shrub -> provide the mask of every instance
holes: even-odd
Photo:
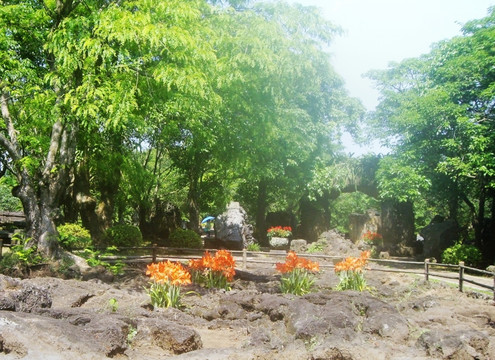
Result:
[[[89,231],[80,225],[76,224],[66,223],[68,224],[61,225],[56,228],[59,234],[59,242],[63,248],[70,251],[76,249],[83,249],[87,247],[91,246],[91,237]]]
[[[468,245],[460,243],[455,244],[455,245],[444,250],[442,254],[442,263],[449,264],[457,264],[462,261],[468,266],[476,267],[480,262],[482,258],[481,251],[476,247],[472,245]]]
[[[40,264],[46,260],[38,253],[36,247],[24,248],[24,245],[15,245],[10,248],[10,252],[4,255],[0,260],[0,273],[8,274],[14,271],[15,273],[15,269],[26,270],[30,266]]]
[[[106,230],[105,236],[105,240],[106,244],[111,245],[118,247],[130,247],[141,246],[143,241],[142,233],[138,227],[131,225],[123,224],[111,227]]]
[[[318,240],[317,242],[311,243],[308,247],[306,252],[309,253],[320,253],[324,251],[327,245],[326,241],[324,240]]]
[[[247,245],[247,250],[250,251],[261,251],[261,248],[259,244],[257,243],[251,243]]]
[[[99,256],[114,256],[117,249],[116,247],[109,247],[104,251],[94,250],[90,248],[85,248],[83,252],[79,255],[86,259],[87,264],[92,267],[100,266],[104,267],[115,275],[119,275],[123,274],[123,269],[126,265],[121,261],[119,260],[112,264],[106,261],[101,260]]]
[[[203,244],[200,235],[192,230],[186,230],[178,228],[174,230],[171,234],[169,238],[169,246],[179,248],[202,248]]]

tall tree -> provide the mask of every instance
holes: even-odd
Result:
[[[492,203],[492,223],[495,219],[493,211],[493,190],[495,186],[494,137],[494,105],[493,101],[495,52],[492,45],[495,38],[495,10],[491,9],[487,18],[470,22],[463,27],[464,35],[436,44],[430,53],[416,59],[411,59],[393,65],[386,71],[370,73],[370,77],[376,81],[382,92],[383,99],[377,109],[375,116],[381,132],[392,136],[395,143],[395,156],[398,161],[391,166],[385,166],[382,174],[396,175],[382,178],[382,189],[393,195],[400,195],[399,191],[413,191],[423,188],[422,195],[426,194],[425,189],[429,189],[428,196],[439,203],[447,204],[448,216],[463,223],[463,214],[469,214],[469,219],[474,230],[474,239],[477,245],[494,255],[492,244],[494,240],[482,237],[486,229],[484,219],[489,211],[488,202]]]
[[[197,27],[204,1],[178,1],[138,0],[134,1],[70,0],[3,0],[0,9],[0,79],[0,97],[3,123],[0,129],[0,146],[8,155],[12,162],[12,171],[17,178],[16,194],[22,201],[31,240],[26,246],[37,245],[39,250],[49,256],[57,256],[57,234],[54,222],[76,158],[77,144],[88,134],[109,130],[120,132],[129,128],[138,129],[145,123],[150,104],[161,104],[160,111],[168,115],[177,113],[191,97],[204,98],[205,75],[200,69],[200,64],[212,56]]]
[[[219,59],[218,90],[223,99],[222,116],[224,122],[219,130],[222,140],[218,149],[231,164],[242,178],[241,188],[245,189],[247,204],[255,214],[258,235],[261,239],[265,232],[265,218],[268,207],[275,204],[286,209],[294,209],[305,190],[312,167],[327,144],[331,142],[335,123],[346,117],[341,115],[351,108],[359,109],[358,104],[346,100],[343,84],[330,65],[328,54],[325,50],[339,29],[320,17],[316,8],[296,5],[292,6],[278,2],[265,4],[257,4],[250,9],[214,18],[220,36],[215,46]]]

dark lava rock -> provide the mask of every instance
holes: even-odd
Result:
[[[193,329],[167,320],[147,318],[149,319],[141,319],[138,323],[138,332],[136,336],[133,340],[133,344],[137,346],[146,346],[146,344],[157,346],[165,350],[170,351],[175,354],[180,354],[203,348],[200,335]]]
[[[453,332],[445,330],[436,330],[428,331],[421,335],[417,342],[418,345],[425,350],[429,356],[433,356],[442,357],[446,359],[469,360],[475,359],[486,360],[490,359],[490,356],[487,352],[490,341],[486,334],[479,331],[467,329]]]
[[[37,308],[47,308],[51,307],[52,301],[50,294],[47,288],[34,285],[10,278],[6,276],[0,275],[0,310],[16,311],[21,312],[30,312]]]

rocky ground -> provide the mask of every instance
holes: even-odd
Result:
[[[274,269],[263,264],[250,264],[246,270],[238,271],[231,291],[208,290],[195,286],[184,289],[183,309],[153,309],[145,290],[147,283],[143,264],[130,267],[123,276],[110,283],[95,279],[87,281],[58,279],[53,277],[32,277],[24,280],[0,275],[0,359],[197,359],[205,360],[298,359],[495,359],[495,306],[490,296],[472,292],[461,293],[454,287],[438,282],[426,282],[421,278],[408,274],[368,271],[365,275],[372,290],[360,293],[352,291],[339,292],[334,290],[338,280],[331,269],[324,270],[318,276],[316,292],[300,297],[281,294],[278,287],[278,276]],[[329,249],[341,247],[345,245],[329,243]],[[340,251],[355,251],[350,246]]]

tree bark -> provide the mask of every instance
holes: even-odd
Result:
[[[0,144],[6,150],[16,166],[14,170],[19,184],[14,190],[14,195],[21,200],[26,218],[27,234],[29,239],[24,246],[28,247],[37,246],[39,251],[47,257],[52,258],[58,256],[58,235],[54,221],[63,194],[66,188],[69,172],[74,160],[76,146],[75,141],[79,127],[74,124],[70,125],[60,119],[55,122],[52,127],[49,149],[44,162],[44,166],[35,173],[24,166],[20,160],[23,158],[22,148],[17,140],[17,132],[11,117],[9,106],[9,96],[2,88],[0,99],[2,118],[7,129],[7,137],[0,133]]]
[[[257,205],[256,212],[256,237],[259,241],[261,245],[267,245],[268,241],[266,231],[266,210],[268,205],[267,202],[267,189],[268,185],[266,181],[262,179],[258,183]]]
[[[92,195],[90,189],[89,170],[87,167],[87,161],[84,160],[80,162],[76,172],[74,184],[74,191],[76,194],[76,200],[79,208],[82,224],[86,229],[88,229],[95,245],[99,245],[103,238],[104,228],[102,227],[96,212],[97,201]]]
[[[198,196],[199,198],[198,179],[192,177],[189,184],[188,197],[188,209],[189,219],[188,228],[198,233],[199,233],[200,220],[199,211]]]

